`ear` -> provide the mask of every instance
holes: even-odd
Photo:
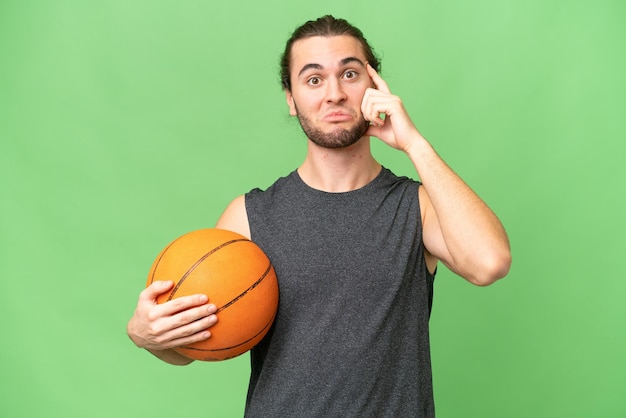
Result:
[[[293,96],[289,90],[285,90],[286,100],[290,110],[290,115],[293,116],[297,116],[297,111],[293,97]]]

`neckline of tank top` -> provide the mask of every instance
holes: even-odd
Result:
[[[301,188],[310,193],[316,194],[320,196],[326,196],[331,198],[336,197],[342,197],[359,194],[368,190],[380,182],[390,172],[387,168],[381,165],[381,168],[379,172],[370,182],[359,188],[352,190],[341,192],[329,192],[309,186],[300,176],[297,169],[293,171],[292,176],[291,176]]]

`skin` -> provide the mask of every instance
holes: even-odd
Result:
[[[414,125],[400,98],[392,94],[387,84],[366,61],[359,40],[348,36],[306,38],[295,42],[292,51],[291,73],[292,89],[285,92],[290,114],[304,121],[303,128],[315,138],[309,138],[306,156],[297,173],[310,187],[329,192],[345,192],[363,187],[375,178],[382,168],[370,152],[370,138],[375,137],[391,147],[405,153],[414,166],[423,184],[418,190],[420,202],[427,267],[433,273],[439,260],[448,268],[475,285],[486,286],[505,276],[510,268],[511,256],[507,234],[495,214],[439,156]],[[156,297],[172,288],[172,282],[156,282],[141,293],[135,314],[128,324],[128,334],[135,343],[165,361],[174,364],[186,364],[192,361],[170,350],[174,347],[210,338],[209,327],[217,322],[216,309],[204,294],[176,299],[161,305],[156,305]],[[249,238],[250,232],[243,195],[230,202],[215,227],[235,231]],[[358,132],[356,140],[345,132]]]

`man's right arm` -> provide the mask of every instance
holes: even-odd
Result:
[[[140,294],[135,312],[127,324],[127,332],[129,337],[138,347],[143,348],[165,362],[176,365],[185,365],[194,361],[174,351],[174,348],[200,341],[206,340],[211,334],[209,328],[219,320],[215,314],[217,307],[209,302],[210,295],[194,295],[177,298],[162,304],[157,303],[158,296],[169,291],[174,283],[170,281],[158,281],[145,288]],[[225,210],[216,224],[216,228],[231,230],[250,239],[250,233],[245,204],[245,195],[234,199]]]

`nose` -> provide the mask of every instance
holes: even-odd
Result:
[[[326,99],[327,103],[337,104],[343,102],[347,97],[342,85],[341,84],[340,80],[334,79],[330,79],[327,83],[326,95]]]

